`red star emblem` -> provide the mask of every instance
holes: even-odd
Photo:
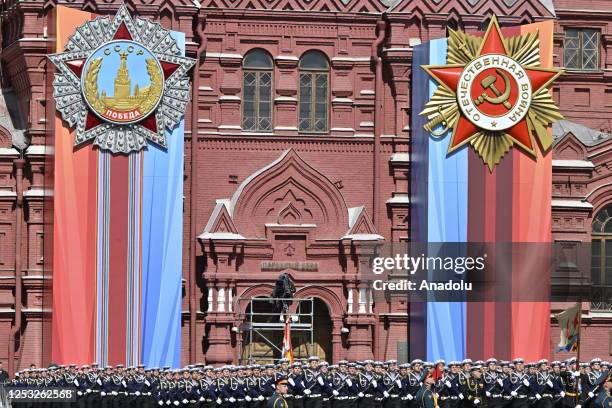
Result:
[[[449,153],[483,135],[503,137],[507,138],[505,150],[496,156],[491,164],[482,151],[477,150],[491,169],[514,143],[534,157],[536,156],[534,134],[538,129],[527,120],[534,120],[528,115],[532,100],[532,96],[549,86],[562,72],[556,69],[547,69],[531,64],[521,65],[521,53],[510,52],[498,25],[497,20],[494,15],[478,50],[470,61],[465,64],[432,65],[423,67],[442,87],[456,95],[459,115],[453,126],[453,134],[448,148]],[[550,146],[542,146],[544,150]]]

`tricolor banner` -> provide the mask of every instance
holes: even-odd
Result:
[[[168,89],[175,87],[185,99],[179,109],[184,109],[189,93],[189,82],[185,75],[190,66],[184,55],[185,39],[183,33],[165,31],[157,24],[142,22],[138,31],[124,6],[114,18],[97,18],[93,14],[58,5],[56,9],[57,53],[49,57],[57,68],[54,84],[56,105],[59,112],[55,119],[54,170],[52,360],[57,363],[115,365],[180,366],[181,322],[182,235],[184,122],[181,114],[167,119]],[[153,30],[159,43],[143,40],[152,34],[148,30]]]
[[[543,104],[555,106],[546,87],[560,72],[546,68],[552,66],[553,21],[500,29],[494,17],[487,32],[476,36],[453,32],[449,38],[434,40],[414,47],[412,75],[411,179],[411,242],[437,243],[543,243],[551,241],[551,202],[552,168],[550,147],[553,142],[548,124],[559,117],[558,110],[540,110]],[[481,359],[489,357],[539,359],[550,355],[550,308],[548,302],[442,302],[428,298],[429,302],[412,303],[410,311],[410,353],[412,358],[460,360],[466,357]],[[495,289],[515,293],[530,285],[530,280],[539,279],[538,270],[544,270],[542,259],[516,254],[504,263],[506,270],[495,272],[509,282],[507,286],[497,284]],[[499,296],[509,300],[517,297]]]

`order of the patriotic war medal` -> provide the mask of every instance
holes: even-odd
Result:
[[[435,137],[444,136],[448,130],[453,129],[448,149],[449,153],[469,143],[491,171],[515,144],[533,157],[537,157],[536,144],[545,152],[552,146],[552,138],[548,131],[548,125],[563,118],[549,93],[550,84],[563,72],[558,69],[541,68],[539,38],[538,32],[504,38],[496,20],[494,15],[485,34],[480,37],[457,31],[449,30],[447,65],[428,65],[423,67],[439,86],[421,113],[429,120],[423,127]]]
[[[171,33],[160,25],[141,18],[132,19],[124,5],[112,20],[108,17],[101,17],[81,25],[69,40],[65,52],[48,56],[57,69],[54,83],[54,95],[57,109],[68,124],[76,127],[75,146],[91,141],[102,149],[125,154],[143,149],[149,140],[163,147],[167,146],[166,131],[174,129],[183,117],[189,97],[189,79],[186,74],[196,61],[181,55],[181,51]]]

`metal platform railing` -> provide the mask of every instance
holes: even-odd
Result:
[[[295,344],[306,345],[306,355],[293,356],[296,361],[305,361],[310,353],[314,348],[314,298],[301,299],[293,298],[263,298],[259,297],[249,299],[245,322],[241,325],[241,329],[245,334],[245,341],[244,345],[247,349],[247,356],[241,358],[243,364],[251,364],[275,361],[281,358],[282,348],[282,339],[285,325],[279,312],[264,311],[270,307],[270,303],[277,300],[290,301],[295,305],[295,312],[289,313],[292,320],[290,324],[292,344],[295,348]],[[267,351],[257,350],[255,346],[259,341],[269,346]]]

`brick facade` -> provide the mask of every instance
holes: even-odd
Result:
[[[564,31],[567,27],[600,29],[599,70],[567,72],[552,91],[567,120],[604,132],[601,140],[591,143],[582,128],[571,125],[555,130],[553,193],[553,235],[556,240],[589,242],[593,215],[612,200],[612,84],[612,7],[606,0],[581,1],[580,11],[571,0],[480,1],[346,0],[214,0],[138,1],[126,2],[138,15],[159,21],[165,27],[186,32],[187,52],[193,55],[203,40],[205,52],[198,71],[197,128],[193,129],[190,108],[186,116],[184,251],[183,361],[238,362],[244,338],[231,329],[244,321],[247,297],[270,294],[279,264],[296,260],[305,270],[291,272],[301,295],[322,298],[330,314],[329,358],[397,358],[397,342],[405,341],[407,304],[369,304],[369,291],[357,280],[356,270],[368,255],[366,242],[400,242],[408,237],[409,200],[410,84],[412,46],[430,39],[444,37],[448,26],[471,32],[480,31],[494,12],[503,26],[555,18],[555,65],[564,66]],[[100,14],[114,14],[121,2],[35,0],[30,2],[7,0],[0,6],[2,30],[2,85],[6,95],[0,121],[0,360],[7,361],[9,333],[15,319],[15,267],[21,265],[23,325],[16,338],[15,359],[16,367],[48,363],[48,293],[51,271],[42,271],[50,247],[48,227],[53,204],[44,178],[52,141],[51,126],[55,113],[50,86],[53,70],[44,56],[53,50],[53,12],[58,3]],[[245,54],[256,48],[265,50],[274,59],[271,132],[242,132],[243,77],[242,62]],[[309,49],[323,52],[329,63],[328,132],[321,134],[298,133],[299,59]],[[582,356],[608,357],[612,320],[590,311],[584,320],[587,328]],[[16,215],[21,196],[23,200],[20,261],[15,260]],[[30,145],[24,152],[26,164],[22,180],[16,180],[15,162],[26,143]],[[195,274],[190,271],[191,247],[196,249]],[[379,58],[383,73],[378,81],[374,67]],[[558,329],[553,322],[551,346],[557,341]],[[378,37],[382,40],[381,48],[371,47]],[[192,201],[196,204],[195,218],[190,217]],[[192,136],[198,152],[191,154]],[[193,174],[197,190],[191,190]],[[203,39],[196,34],[201,24]],[[16,187],[22,181],[23,194]]]

